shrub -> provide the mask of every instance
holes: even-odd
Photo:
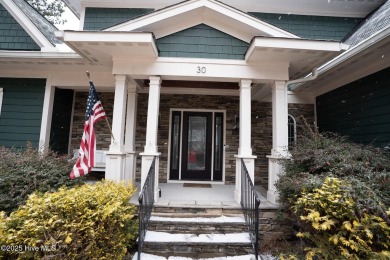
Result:
[[[323,185],[312,192],[303,192],[301,197],[297,200],[292,208],[295,214],[299,215],[306,232],[297,235],[308,239],[316,246],[314,247],[305,249],[308,251],[306,258],[311,259],[315,256],[320,256],[326,259],[337,259],[341,256],[347,259],[390,259],[390,228],[382,218],[364,213],[362,217],[356,214],[356,204],[351,195],[351,187],[347,182],[338,180],[337,178],[326,178]],[[390,211],[386,213],[390,216]]]
[[[359,214],[368,213],[380,216],[390,225],[390,220],[384,211],[390,207],[390,154],[382,149],[362,145],[349,142],[346,138],[332,133],[319,133],[316,128],[312,128],[308,126],[302,130],[295,147],[290,151],[292,156],[293,160],[286,160],[284,165],[285,169],[285,174],[280,177],[276,186],[280,194],[279,203],[288,211],[303,191],[310,192],[322,185],[326,177],[335,177],[347,181],[352,186],[351,195],[356,203]]]
[[[284,161],[285,174],[281,175],[276,185],[280,195],[279,200],[282,209],[290,218],[295,230],[302,232],[305,241],[316,248],[322,248],[322,256],[326,255],[325,251],[333,247],[340,248],[341,244],[337,246],[332,242],[328,240],[331,229],[319,231],[312,236],[306,236],[316,228],[307,224],[313,220],[307,219],[301,219],[301,217],[306,218],[310,215],[310,211],[298,210],[296,202],[303,203],[303,198],[308,199],[309,194],[315,194],[319,196],[319,191],[323,189],[323,185],[328,178],[337,178],[343,187],[344,199],[348,199],[353,205],[353,214],[339,215],[337,220],[342,224],[346,221],[359,223],[369,229],[375,226],[390,225],[390,216],[386,212],[390,207],[390,154],[382,149],[348,142],[347,138],[331,133],[319,133],[317,129],[307,126],[301,132],[296,144],[290,151],[293,159]],[[318,217],[330,216],[332,212],[349,212],[351,208],[346,208],[345,200],[336,201],[333,211],[323,211]],[[380,243],[389,238],[378,236],[375,239],[369,247],[374,252],[380,252],[380,248],[384,249],[384,246],[380,247]],[[313,209],[324,201],[319,200],[306,205],[306,209]],[[359,248],[359,253],[364,251],[363,248]],[[351,232],[345,229],[341,232]],[[362,233],[357,235],[363,237]],[[335,210],[339,206],[339,211]],[[347,233],[343,234],[348,237]],[[345,191],[344,187],[348,187]]]
[[[0,238],[8,245],[27,245],[38,250],[24,249],[20,252],[12,252],[7,258],[15,257],[31,259],[43,258],[68,259],[122,259],[135,237],[137,225],[133,218],[136,207],[127,203],[135,190],[132,184],[116,183],[103,181],[91,186],[87,184],[79,187],[69,188],[60,188],[58,192],[41,194],[37,193],[30,195],[25,204],[21,206],[7,218],[3,220],[5,238]]]
[[[58,156],[52,152],[49,152],[43,156],[28,143],[24,150],[11,149],[0,147],[0,211],[4,211],[9,214],[25,201],[29,195],[35,191],[44,192],[57,190],[60,186],[72,186],[81,184],[85,182],[85,178],[79,178],[75,180],[70,180],[69,175],[74,162],[68,162],[67,158]]]

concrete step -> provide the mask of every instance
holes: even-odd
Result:
[[[205,258],[242,255],[251,254],[252,252],[252,246],[248,233],[213,234],[173,234],[162,232],[147,231],[145,241],[142,252],[145,253],[166,257],[172,256],[176,256],[194,258]]]
[[[217,217],[222,215],[227,216],[231,216],[242,215],[242,211],[241,207],[226,207],[204,206],[197,206],[197,207],[185,205],[177,206],[155,206],[153,209],[153,215],[158,216],[163,216],[170,217],[168,216],[181,217]]]
[[[243,215],[239,215],[232,217],[225,216],[215,217],[191,217],[183,218],[171,217],[151,216],[150,222],[148,230],[153,231],[165,232],[172,233],[180,233],[201,234],[205,233],[216,234],[223,234],[234,233],[247,232],[247,227]]]

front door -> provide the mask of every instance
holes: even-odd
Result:
[[[206,112],[184,111],[172,111],[170,162],[170,180],[177,180],[206,181],[222,181],[223,147],[223,113],[219,112]]]
[[[183,112],[183,122],[182,159],[181,180],[211,180],[211,148],[212,131],[211,127],[212,113],[190,112]]]

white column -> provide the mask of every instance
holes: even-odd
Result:
[[[127,88],[128,80],[126,75],[115,75],[115,87],[114,106],[113,110],[112,131],[113,135],[116,140],[112,139],[111,144],[109,150],[106,154],[106,167],[105,178],[111,180],[117,181],[124,180],[125,164],[126,155],[124,147],[124,140],[125,118],[127,95]]]
[[[251,140],[251,86],[252,80],[240,80],[240,102],[239,135],[239,144],[238,155],[235,155],[236,159],[236,186],[235,190],[234,197],[237,203],[241,202],[241,160],[242,158],[246,166],[251,179],[254,184],[254,159],[257,157],[252,155]]]
[[[153,159],[156,155],[156,163],[155,194],[155,202],[158,198],[158,185],[159,173],[158,169],[159,157],[160,153],[158,153],[157,141],[158,125],[159,109],[160,95],[161,81],[160,77],[154,76],[150,76],[149,79],[150,80],[149,87],[148,111],[147,118],[146,141],[144,148],[144,152],[140,154],[142,156],[141,175],[141,190],[144,184]]]
[[[290,156],[288,152],[288,110],[287,89],[285,85],[285,81],[275,81],[275,82],[272,88],[272,146],[271,155],[266,157],[269,158],[268,185],[267,200],[275,204],[277,203],[278,197],[277,191],[275,187],[275,183],[278,179],[278,175],[283,173],[283,168],[281,164],[280,160],[288,159]]]
[[[48,77],[46,81],[46,82],[43,107],[41,125],[40,131],[39,146],[39,150],[42,154],[43,153],[47,152],[49,148],[50,138],[50,133],[52,118],[53,107],[54,101],[55,88],[52,84],[52,78]]]
[[[126,162],[126,166],[124,179],[126,180],[135,181],[136,163],[135,140],[136,128],[137,106],[137,102],[138,96],[136,83],[128,86],[127,103],[126,121],[125,142]]]

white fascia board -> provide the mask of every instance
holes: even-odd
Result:
[[[238,33],[234,33],[234,24],[239,23],[256,30],[264,34],[267,34],[274,37],[299,38],[299,37],[270,24],[259,20],[241,11],[214,0],[194,0],[190,1],[186,1],[160,10],[121,24],[108,28],[104,31],[131,31],[146,27],[149,25],[160,23],[168,19],[172,19],[176,16],[182,15],[186,13],[194,12],[195,13],[190,15],[191,19],[195,19],[198,24],[204,23],[213,26],[213,20],[207,17],[207,12],[215,12],[226,17],[226,24],[229,24],[228,30],[232,30],[232,32],[224,30],[225,33],[235,35]],[[179,24],[176,31],[173,27],[171,33],[177,32],[183,28]],[[195,15],[197,11],[201,11],[200,16],[198,13]],[[165,33],[161,37],[166,35],[169,33]],[[247,41],[246,36],[245,39],[240,39],[246,41]]]
[[[164,79],[199,80],[219,81],[236,82],[241,79],[250,79],[256,82],[262,82],[272,80],[288,80],[288,66],[282,65],[270,65],[248,64],[243,61],[219,60],[208,59],[166,58],[159,58],[154,61],[140,61],[135,65],[132,61],[113,59],[113,74],[127,74],[130,70],[134,79],[142,79],[146,78],[150,75],[159,75]]]
[[[66,42],[71,41],[78,42],[76,41],[83,42],[133,42],[137,43],[150,42],[154,42],[153,34],[146,32],[109,32],[99,31],[95,32],[81,31],[55,31],[55,35],[61,39]]]
[[[76,53],[72,52],[67,53],[61,52],[41,52],[21,51],[6,51],[0,50],[0,59],[2,58],[17,59],[65,59],[81,59],[82,57]]]
[[[223,14],[230,18],[234,19],[238,22],[244,23],[249,26],[257,29],[261,31],[274,37],[300,38],[295,35],[270,24],[262,21],[243,12],[239,10],[226,5],[216,1],[212,0],[209,1],[205,0],[205,7],[210,8],[210,9]]]
[[[51,43],[41,32],[31,21],[18,7],[12,0],[1,0],[2,4],[13,17],[22,27],[37,44],[41,47],[41,51],[44,52],[52,52],[57,51],[57,48],[51,44]]]
[[[156,23],[171,17],[190,11],[197,9],[202,7],[202,3],[198,0],[194,0],[190,1],[187,1],[168,7],[162,9],[140,17],[130,21],[120,24],[114,26],[106,29],[103,31],[131,31],[146,26],[150,24]]]
[[[2,106],[3,96],[3,89],[4,88],[0,87],[0,117],[1,115]]]

